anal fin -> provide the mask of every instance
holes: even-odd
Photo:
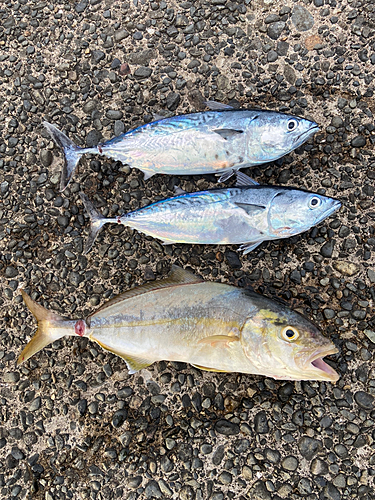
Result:
[[[148,367],[156,361],[154,360],[150,360],[139,357],[133,356],[128,355],[121,353],[115,349],[107,346],[98,340],[94,338],[92,338],[96,343],[100,345],[103,349],[112,353],[122,358],[126,363],[128,368],[129,374],[133,374],[144,368]]]
[[[226,373],[226,371],[224,370],[220,370],[208,367],[200,366],[202,365],[192,364],[194,367],[204,371],[214,372],[221,373]]]
[[[264,240],[255,242],[253,242],[241,245],[238,250],[243,252],[243,255],[245,255],[248,253],[249,253],[259,246],[263,241]]]
[[[236,170],[235,169],[231,169],[226,171],[222,174],[218,174],[216,175],[220,175],[218,182],[224,182],[230,178],[235,174]]]

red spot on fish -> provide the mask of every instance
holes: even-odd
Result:
[[[80,336],[83,336],[85,333],[85,322],[82,320],[78,320],[75,325],[75,333]]]
[[[98,149],[101,155],[103,152],[102,147],[99,145],[98,144]]]
[[[121,224],[121,219],[119,216],[117,219],[117,223],[120,224]]]

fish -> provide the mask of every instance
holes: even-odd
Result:
[[[265,376],[283,380],[316,380],[336,382],[340,375],[322,358],[338,352],[334,344],[320,332],[315,325],[298,313],[279,303],[249,290],[221,283],[205,281],[188,270],[172,265],[171,274],[164,279],[133,288],[117,296],[105,303],[85,319],[72,320],[65,318],[35,302],[25,291],[21,292],[26,305],[38,321],[37,331],[21,353],[17,361],[18,366],[55,340],[68,336],[86,338],[125,360],[130,375],[161,360],[185,362],[203,370],[217,372],[237,372]]]
[[[159,119],[143,125],[93,147],[79,147],[54,125],[44,120],[43,124],[54,142],[64,151],[64,161],[60,181],[60,190],[65,191],[82,156],[86,154],[99,154],[141,170],[146,180],[155,174],[192,175],[214,173],[220,176],[220,181],[225,181],[233,174],[233,170],[262,164],[276,160],[300,146],[320,128],[316,123],[307,119],[273,111],[236,109],[210,100],[205,103],[214,110]]]
[[[85,255],[89,252],[101,228],[108,223],[121,224],[161,240],[166,245],[178,243],[201,244],[241,244],[239,250],[246,254],[253,250],[264,241],[291,237],[307,230],[323,221],[342,206],[339,200],[314,193],[289,187],[260,185],[242,172],[236,172],[237,180],[235,187],[187,193],[180,189],[177,196],[162,200],[118,217],[104,218],[95,208],[90,200],[83,192],[80,195],[91,221],[90,227],[84,250]]]

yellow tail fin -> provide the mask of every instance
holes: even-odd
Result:
[[[49,311],[39,304],[32,300],[24,290],[20,290],[25,303],[38,322],[38,328],[34,336],[21,353],[17,361],[17,366],[25,361],[49,344],[69,333],[69,331],[66,324],[68,320],[53,312]]]

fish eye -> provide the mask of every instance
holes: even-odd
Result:
[[[320,206],[322,202],[320,198],[316,196],[313,196],[309,201],[309,208],[314,209]]]
[[[281,332],[281,335],[284,340],[288,341],[288,342],[297,340],[299,336],[299,333],[297,329],[291,326],[285,326]]]
[[[296,129],[298,125],[298,124],[297,120],[293,119],[290,119],[288,122],[287,126],[288,130],[288,131],[292,131]]]

